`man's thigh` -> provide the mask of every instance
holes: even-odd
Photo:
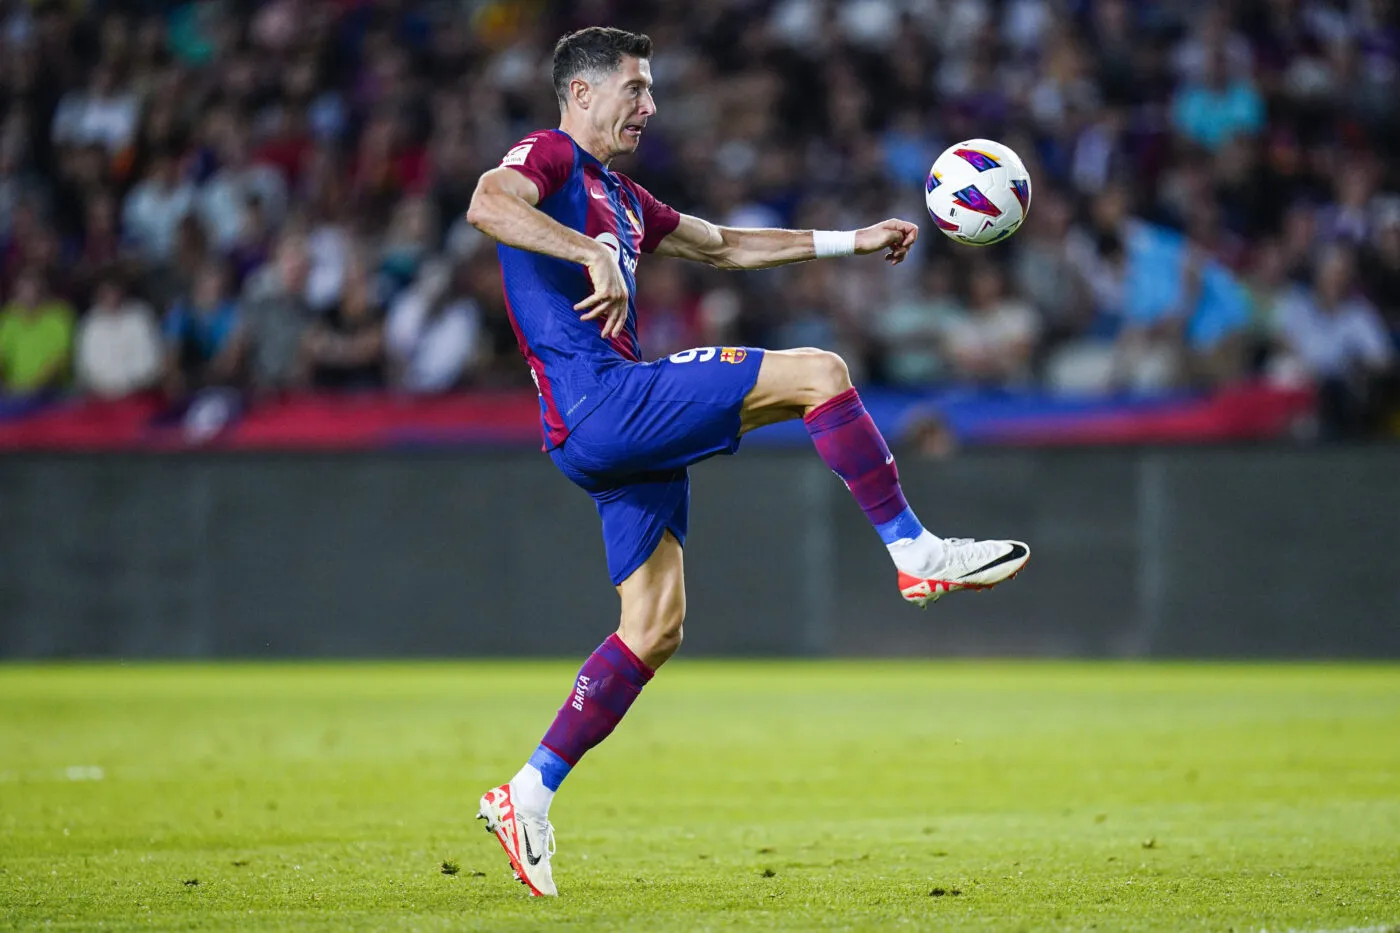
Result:
[[[808,408],[830,396],[835,366],[844,372],[844,366],[834,354],[815,348],[799,348],[787,350],[766,352],[754,386],[745,398],[741,414],[741,435],[757,428],[802,417]]]

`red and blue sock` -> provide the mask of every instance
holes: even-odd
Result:
[[[512,782],[517,806],[528,811],[547,812],[550,800],[570,771],[587,751],[598,745],[613,731],[654,673],[627,646],[615,632],[593,652],[579,671],[573,689],[540,744],[525,766]]]
[[[828,467],[842,479],[887,546],[901,540],[917,539],[925,532],[923,527],[908,504],[900,486],[894,458],[879,430],[864,407],[856,389],[851,388],[817,406],[805,416],[804,422],[819,454]]]

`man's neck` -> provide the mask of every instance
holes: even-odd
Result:
[[[561,121],[559,129],[571,137],[577,145],[607,167],[612,157],[602,143],[584,127],[575,125],[566,118]]]

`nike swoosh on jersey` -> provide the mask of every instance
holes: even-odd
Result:
[[[1008,553],[978,568],[963,575],[959,579],[964,579],[990,569],[1004,563],[1018,559],[1027,553],[1027,549],[1021,545],[1015,544]]]

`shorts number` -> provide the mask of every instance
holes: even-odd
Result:
[[[688,363],[692,361],[706,362],[714,358],[718,349],[714,347],[705,347],[707,348],[691,349],[678,352],[670,356],[669,360],[674,363]]]

